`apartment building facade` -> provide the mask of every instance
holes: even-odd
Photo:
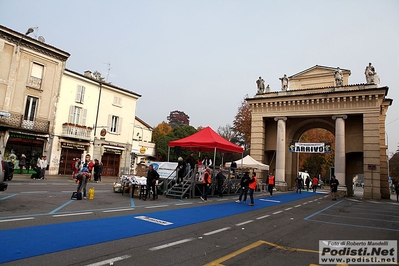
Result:
[[[88,152],[93,159],[97,159],[103,163],[103,176],[116,176],[130,172],[132,144],[132,133],[135,122],[136,104],[141,95],[94,78],[91,72],[87,71],[82,74],[66,69],[63,74],[60,92],[60,100],[57,105],[57,113],[55,119],[55,131],[51,153],[51,159],[50,174],[72,174],[71,166],[76,158],[83,159]]]
[[[27,158],[27,167],[29,167],[29,162],[43,154],[48,156],[54,130],[54,121],[56,110],[55,104],[58,100],[61,78],[70,54],[64,51],[28,36],[33,30],[29,29],[25,35],[0,25],[0,150],[4,159],[18,164],[19,157],[24,153]]]

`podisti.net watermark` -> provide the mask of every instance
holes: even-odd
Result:
[[[395,240],[319,240],[319,264],[338,264],[342,263],[351,264],[397,264],[397,241]]]

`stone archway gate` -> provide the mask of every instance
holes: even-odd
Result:
[[[335,136],[335,175],[340,183],[340,189],[351,192],[353,174],[364,174],[364,198],[369,199],[389,198],[388,177],[387,146],[385,140],[385,122],[387,109],[392,103],[392,99],[386,98],[388,87],[380,87],[375,84],[362,84],[348,85],[349,70],[342,69],[343,75],[343,85],[335,86],[334,76],[335,68],[320,66],[315,66],[288,78],[290,83],[289,89],[276,92],[259,92],[252,98],[246,99],[252,110],[251,143],[250,153],[253,158],[270,166],[271,171],[275,174],[276,181],[283,189],[292,188],[298,171],[298,154],[289,152],[289,143],[298,141],[301,135],[306,131],[313,128],[323,128],[332,132]]]

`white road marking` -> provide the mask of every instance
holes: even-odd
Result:
[[[236,224],[236,226],[239,226],[253,222],[255,220],[250,220]]]
[[[187,238],[189,239],[184,239],[179,241],[173,242],[166,244],[151,248],[149,250],[153,251],[162,249],[177,245],[184,243],[189,242],[195,239],[193,238]]]
[[[214,234],[225,231],[231,229],[230,227],[227,227],[223,228],[209,232],[202,234],[205,236],[213,235]]]
[[[127,211],[134,210],[134,208],[129,208],[127,209],[122,209],[108,210],[102,211],[105,213],[112,212]]]
[[[93,214],[93,212],[86,212],[82,213],[75,213],[65,214],[53,215],[53,217],[60,217],[73,216],[82,215]]]
[[[176,206],[187,205],[194,204],[190,202],[188,203],[179,203],[175,204]]]
[[[293,206],[296,208],[302,206],[300,205],[295,205],[297,206]]]
[[[293,207],[288,207],[290,208],[286,208],[285,211],[293,209]]]
[[[157,208],[166,207],[170,205],[157,205],[153,206],[150,206],[144,207],[149,209],[153,208]]]
[[[259,200],[263,201],[272,202],[280,203],[282,201],[275,200],[261,199]]]
[[[347,200],[351,201],[360,202],[362,201],[354,199],[347,198]]]
[[[49,191],[32,191],[30,192],[21,192],[21,194],[32,194],[45,193],[49,193]]]
[[[278,211],[273,213],[271,214],[278,214],[284,212],[282,211]]]
[[[257,219],[257,220],[266,218],[270,216],[271,215],[265,215],[263,216],[255,218]]]
[[[0,220],[0,222],[9,222],[16,221],[31,220],[35,218],[33,217],[28,217],[26,218],[20,218],[10,219],[4,220]]]
[[[91,264],[85,266],[96,266],[109,265],[114,262],[123,260],[132,257],[129,255],[123,255],[125,256],[121,256],[106,260]]]

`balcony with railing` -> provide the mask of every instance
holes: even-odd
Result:
[[[92,129],[93,128],[80,125],[69,123],[64,123],[62,126],[62,136],[65,137],[75,138],[85,140],[90,140],[91,138]]]
[[[0,126],[18,129],[24,129],[32,131],[39,133],[44,133],[48,134],[49,132],[50,125],[50,121],[36,118],[31,120],[25,120],[23,115],[14,113],[9,113],[9,115],[5,116],[0,116]]]

